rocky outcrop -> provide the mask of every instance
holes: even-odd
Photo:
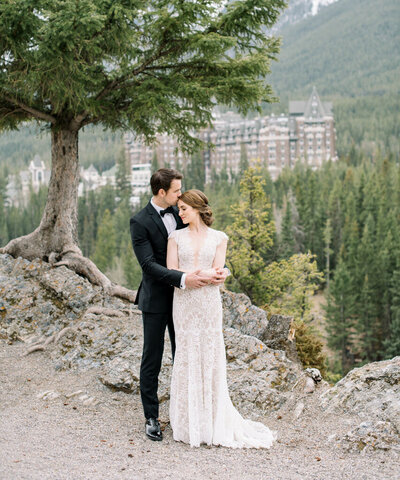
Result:
[[[255,406],[259,413],[263,413],[281,408],[291,396],[291,391],[302,375],[302,370],[300,365],[289,360],[283,351],[270,349],[262,342],[254,336],[246,335],[233,328],[224,328],[224,334],[227,356],[227,367],[230,393],[233,401],[241,410],[249,414],[254,414]]]
[[[99,380],[110,388],[134,394],[139,393],[139,374],[142,345],[142,326],[141,313],[135,306],[114,297],[107,297],[99,287],[94,286],[65,267],[51,268],[47,263],[37,260],[31,262],[0,254],[0,337],[9,340],[26,342],[27,350],[47,341],[46,349],[54,361],[55,369],[79,369],[96,368],[99,372]],[[286,335],[285,328],[277,328],[278,334],[275,340],[265,312],[251,305],[247,296],[224,292],[224,335],[226,344],[228,379],[232,399],[242,412],[250,412],[253,416],[277,409],[284,405],[302,374],[301,364],[289,360],[283,348],[272,349],[269,344],[281,345],[279,340]],[[172,361],[168,341],[160,377],[159,394],[161,403],[169,398],[169,386]],[[255,333],[259,334],[263,341],[255,337]],[[256,330],[257,322],[261,326]],[[246,320],[249,324],[246,330]]]
[[[389,451],[399,455],[400,449],[399,434],[396,428],[390,422],[384,421],[365,421],[356,426],[344,435],[335,435],[330,439],[334,441],[346,451],[351,452],[360,453],[364,455],[379,450]]]
[[[368,452],[374,449],[383,449],[400,451],[400,356],[390,360],[371,363],[351,371],[332,388],[322,394],[320,404],[323,409],[331,413],[357,414],[361,422],[341,438],[333,437],[346,449]]]
[[[282,350],[286,352],[287,357],[296,362],[299,362],[294,337],[293,318],[288,316],[278,315],[268,315],[266,311],[253,305],[248,297],[244,294],[239,294],[231,292],[227,290],[223,290],[222,295],[224,314],[224,324],[228,327],[232,327],[247,335],[253,336],[261,340],[268,347],[275,350]]]
[[[284,417],[294,423],[304,420],[310,413],[313,417],[326,413],[349,421],[348,433],[335,433],[334,427],[330,431],[330,441],[347,450],[365,453],[377,450],[400,451],[400,356],[390,361],[373,363],[352,371],[332,389],[323,381],[306,390],[307,384],[315,375],[306,375],[293,352],[295,348],[291,330],[291,318],[271,315],[252,305],[245,295],[223,291],[224,317],[224,335],[226,347],[228,382],[232,400],[242,413],[251,418],[279,411],[278,419]],[[56,369],[97,369],[99,381],[110,388],[133,394],[139,394],[139,373],[142,345],[142,324],[141,313],[135,306],[117,298],[106,296],[101,289],[64,267],[51,268],[47,263],[37,260],[31,262],[0,254],[0,338],[10,343],[18,341],[26,344],[26,352],[45,349],[53,361]],[[159,385],[160,402],[168,401],[172,359],[167,341]],[[83,394],[82,401],[90,401]]]

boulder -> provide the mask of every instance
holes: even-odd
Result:
[[[300,363],[297,353],[294,335],[293,318],[288,316],[278,315],[274,314],[268,316],[266,311],[253,305],[248,296],[242,293],[236,293],[223,289],[221,292],[223,304],[224,320],[225,327],[232,327],[247,335],[253,336],[257,338],[270,348],[276,350],[283,350],[291,360]]]
[[[325,411],[338,414],[344,413],[349,414],[355,414],[364,421],[350,432],[342,439],[342,443],[353,443],[358,450],[376,448],[400,448],[400,357],[396,357],[391,360],[370,363],[351,371],[333,387],[324,392],[320,398],[320,405]]]
[[[300,365],[290,360],[283,351],[271,349],[254,336],[246,335],[233,328],[224,328],[224,335],[227,358],[227,370],[229,389],[232,400],[241,411],[249,415],[262,414],[280,409],[286,402],[290,396],[292,390],[302,375],[302,369]]]
[[[366,421],[361,423],[342,436],[336,435],[332,439],[346,451],[351,452],[360,453],[364,455],[369,454],[377,450],[382,450],[396,453],[400,453],[400,447],[398,431],[396,429],[390,422],[384,421]]]

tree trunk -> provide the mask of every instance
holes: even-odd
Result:
[[[51,144],[52,156],[52,167],[47,202],[39,228],[43,231],[43,235],[46,243],[46,250],[49,252],[62,252],[66,247],[78,245],[77,229],[78,213],[78,196],[79,174],[78,143],[78,131],[62,130],[56,131],[52,130],[52,140]]]
[[[65,250],[78,248],[77,229],[77,193],[79,181],[78,144],[78,131],[64,130],[53,127],[51,134],[51,143],[52,165],[47,201],[40,224],[31,234],[10,241],[2,251],[16,257],[20,256],[29,260],[40,258],[47,261],[51,255],[59,256]]]
[[[52,128],[51,134],[52,167],[47,200],[43,215],[39,226],[30,234],[11,240],[0,252],[9,254],[15,257],[22,257],[29,260],[37,258],[48,261],[55,266],[65,265],[74,271],[88,278],[90,282],[102,286],[109,294],[121,297],[133,301],[135,297],[135,292],[113,284],[96,266],[92,261],[84,257],[78,246],[77,227],[79,171],[78,150],[78,130]]]

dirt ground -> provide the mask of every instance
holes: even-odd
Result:
[[[227,479],[231,480],[260,479],[314,479],[323,480],[346,479],[400,479],[400,461],[385,451],[363,456],[357,453],[347,453],[327,439],[333,433],[347,432],[354,423],[355,418],[328,416],[318,412],[317,395],[311,397],[298,421],[275,414],[262,420],[272,429],[278,431],[278,440],[270,450],[245,449],[241,450],[204,446],[196,448],[174,441],[168,421],[168,402],[162,405],[161,418],[165,426],[163,442],[151,442],[144,434],[144,421],[139,395],[112,392],[98,380],[96,371],[56,371],[47,352],[37,352],[23,357],[26,346],[21,343],[10,345],[0,339],[0,480],[121,479]],[[72,397],[68,395],[81,391]]]

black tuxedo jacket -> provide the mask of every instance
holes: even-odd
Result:
[[[172,311],[173,291],[175,287],[180,287],[182,272],[175,270],[170,270],[166,268],[166,261],[168,234],[163,222],[159,214],[149,202],[146,207],[130,219],[130,229],[133,247],[136,256],[142,269],[142,281],[138,290],[135,302],[143,312],[156,313],[166,313]],[[174,206],[174,214],[177,224],[177,229],[185,227],[178,214],[178,209]]]

